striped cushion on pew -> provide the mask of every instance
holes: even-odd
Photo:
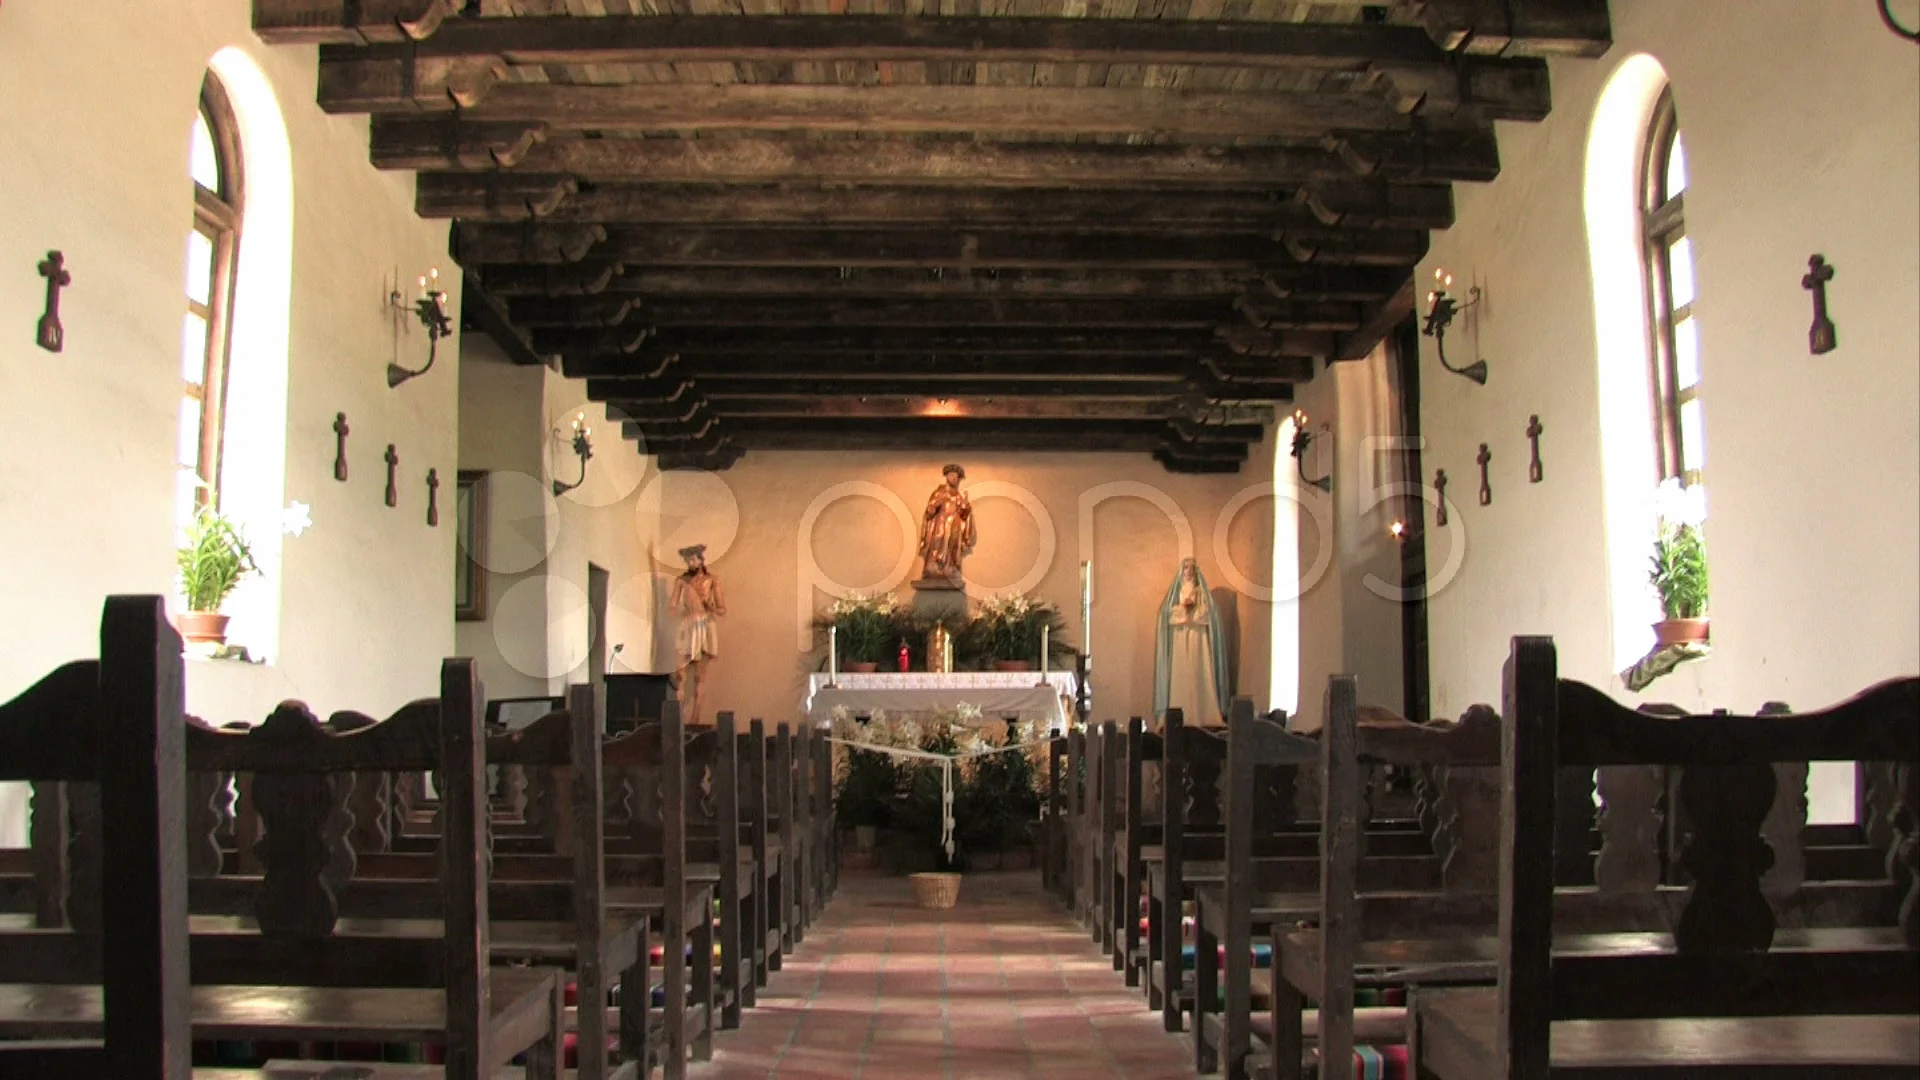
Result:
[[[1355,1048],[1353,1059],[1354,1066],[1352,1074],[1353,1080],[1410,1080],[1408,1052],[1404,1045],[1389,1046],[1359,1046]],[[1321,1075],[1316,1051],[1313,1055],[1313,1075],[1317,1077]]]
[[[1272,956],[1272,945],[1256,943],[1252,947],[1251,953],[1254,968],[1266,968],[1271,966]],[[1193,970],[1196,958],[1196,946],[1190,943],[1182,946],[1182,962],[1185,970]],[[1217,965],[1223,967],[1226,961],[1225,946],[1220,946],[1217,950]]]

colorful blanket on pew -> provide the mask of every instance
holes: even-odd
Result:
[[[1407,1047],[1403,1045],[1381,1046],[1356,1046],[1353,1058],[1353,1080],[1411,1080]],[[1312,1058],[1312,1074],[1316,1077],[1322,1076],[1316,1051]]]

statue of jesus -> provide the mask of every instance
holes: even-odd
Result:
[[[918,553],[923,559],[922,581],[932,582],[945,581],[955,588],[963,587],[962,558],[973,550],[977,537],[969,500],[958,488],[966,473],[960,464],[947,464],[943,470],[944,483],[930,495],[923,518]]]

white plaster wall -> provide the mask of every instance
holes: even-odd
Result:
[[[1333,364],[1296,392],[1296,402],[1315,438],[1303,461],[1305,474],[1315,480],[1332,472],[1333,490],[1327,494],[1299,482],[1300,467],[1289,455],[1280,462],[1299,499],[1301,642],[1299,706],[1290,724],[1299,731],[1320,728],[1328,677],[1337,674],[1357,675],[1361,702],[1399,712],[1404,708],[1400,603],[1391,597],[1400,580],[1400,548],[1388,528],[1401,511],[1394,462],[1399,444],[1397,397],[1389,379],[1388,349],[1384,344],[1365,360]],[[1331,437],[1321,428],[1330,423]]]
[[[490,694],[497,697],[555,694],[586,676],[590,648],[609,651],[608,671],[648,671],[652,620],[647,552],[654,529],[640,508],[645,481],[658,475],[599,404],[585,402],[581,387],[546,369],[513,366],[491,342],[476,337],[466,344],[461,373],[461,468],[488,471],[487,620],[458,623],[457,636],[461,654],[475,657]],[[610,604],[603,635],[591,636],[587,597],[589,563],[609,570]],[[556,498],[550,491],[555,476],[570,484],[580,478],[579,463],[571,448],[573,418],[583,413],[594,449],[583,485]]]
[[[35,630],[0,650],[0,694],[11,695],[61,661],[96,653],[100,604],[107,593],[174,591],[172,492],[186,229],[192,217],[187,146],[202,76],[216,51],[234,45],[258,63],[274,88],[287,130],[295,176],[289,354],[234,357],[234,363],[287,365],[287,414],[261,425],[286,432],[284,493],[312,507],[313,530],[284,540],[280,575],[278,649],[267,667],[196,661],[188,667],[188,708],[216,721],[258,719],[280,699],[300,696],[322,711],[349,707],[379,713],[436,688],[438,660],[451,651],[452,530],[425,526],[426,469],[438,467],[451,506],[456,358],[450,348],[430,374],[393,392],[383,382],[395,335],[383,306],[390,278],[448,265],[445,226],[414,217],[410,176],[378,173],[367,163],[365,119],[327,117],[314,104],[315,52],[312,48],[268,48],[252,37],[247,0],[180,0],[136,5],[9,4],[0,13],[0,226],[0,346],[0,546],[0,596],[35,615]],[[54,247],[64,251],[75,280],[62,299],[66,351],[51,355],[30,343],[45,285],[33,268]],[[334,483],[332,417],[344,410],[353,428],[350,483]],[[382,451],[392,441],[401,456],[399,509],[385,508]],[[0,795],[0,842],[19,837],[21,803]],[[424,361],[424,338],[415,326],[402,341],[409,367]]]
[[[1487,291],[1480,309],[1449,338],[1449,358],[1464,364],[1475,345],[1492,367],[1486,389],[1440,372],[1429,339],[1422,340],[1426,469],[1446,468],[1456,509],[1450,539],[1465,546],[1462,570],[1431,602],[1433,709],[1443,715],[1499,698],[1501,666],[1512,634],[1553,634],[1563,672],[1626,697],[1613,663],[1603,519],[1595,314],[1582,207],[1584,155],[1596,99],[1610,74],[1631,54],[1649,52],[1669,73],[1690,162],[1686,224],[1696,252],[1711,516],[1705,529],[1712,575],[1713,656],[1654,683],[1645,697],[1695,707],[1753,708],[1773,698],[1806,709],[1830,703],[1882,678],[1920,670],[1920,178],[1920,68],[1912,48],[1884,30],[1870,0],[1696,4],[1614,0],[1614,50],[1600,62],[1553,62],[1554,114],[1540,125],[1501,124],[1502,175],[1492,184],[1457,186],[1457,225],[1436,238],[1421,281],[1438,265]],[[1815,251],[1837,268],[1829,296],[1840,348],[1821,358],[1807,355],[1810,300],[1798,283]],[[1527,483],[1527,417],[1540,414],[1545,483]],[[1493,506],[1477,506],[1475,451],[1491,443]]]
[[[912,595],[904,584],[919,574],[913,531],[947,460],[963,462],[980,532],[979,546],[965,565],[971,589],[991,596],[1032,577],[1031,590],[1067,612],[1068,640],[1079,643],[1079,562],[1090,554],[1094,564],[1094,717],[1103,720],[1151,713],[1155,628],[1160,604],[1182,556],[1179,532],[1162,509],[1139,495],[1167,499],[1185,520],[1195,556],[1214,589],[1234,592],[1238,688],[1264,710],[1268,689],[1272,527],[1271,442],[1256,446],[1239,475],[1172,475],[1144,454],[753,453],[715,477],[739,512],[737,532],[730,537],[710,495],[686,500],[669,488],[660,519],[673,530],[664,548],[705,541],[730,607],[721,624],[722,655],[714,662],[708,708],[776,721],[796,719],[807,674],[824,663],[824,649],[801,649],[805,621],[832,601],[831,593],[803,583],[813,575],[842,586]],[[1081,503],[1093,499],[1088,533],[1080,531]],[[701,535],[700,522],[710,522],[713,535]],[[803,529],[810,506],[818,515]]]

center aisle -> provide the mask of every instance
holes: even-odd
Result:
[[[741,1029],[720,1035],[712,1062],[690,1067],[692,1080],[891,1080],[1184,1080],[1193,1076],[1190,1048],[1183,1038],[1165,1033],[1159,1019],[1063,910],[1040,889],[1037,872],[967,874],[956,909],[920,911],[904,877],[844,875],[830,905],[743,1019]]]

